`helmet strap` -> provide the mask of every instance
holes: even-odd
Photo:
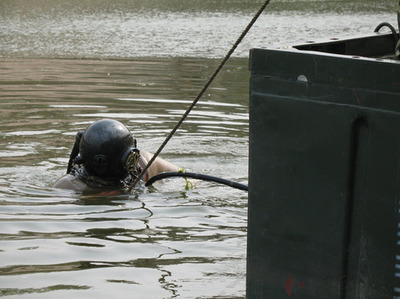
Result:
[[[79,147],[81,138],[84,132],[82,131],[81,131],[77,133],[76,136],[75,142],[71,152],[68,164],[67,170],[67,174],[69,174],[71,172],[73,165],[75,161],[74,161],[77,157],[79,153]]]

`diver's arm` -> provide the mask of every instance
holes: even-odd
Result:
[[[157,157],[153,163],[152,163],[147,171],[148,175],[148,179],[162,172],[180,171],[178,170],[181,169],[177,166],[159,157]],[[141,150],[140,153],[143,159],[145,160],[146,164],[150,161],[153,156],[151,153]]]

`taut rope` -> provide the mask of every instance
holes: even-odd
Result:
[[[215,78],[224,65],[229,58],[248,32],[256,21],[270,1],[271,0],[266,0],[254,16],[253,18],[241,34],[237,40],[228,52],[204,86],[178,122],[155,153],[146,166],[131,185],[127,188],[129,193],[139,181],[142,176],[148,169],[172,137],[194,107],[212,82]]]

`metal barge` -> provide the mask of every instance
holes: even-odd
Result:
[[[400,298],[400,81],[400,61],[393,59],[396,41],[392,34],[375,33],[369,36],[300,45],[286,49],[252,49],[250,55],[250,122],[248,242],[247,271],[247,298]]]

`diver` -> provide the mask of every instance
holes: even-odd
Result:
[[[101,119],[89,125],[85,131],[77,133],[75,143],[70,156],[66,175],[57,180],[53,187],[80,191],[101,190],[115,190],[124,191],[129,187],[142,171],[153,156],[151,153],[138,149],[136,140],[125,125],[118,121],[110,119]],[[144,182],[148,181],[152,177],[163,172],[175,172],[180,169],[171,163],[161,158],[157,157],[140,179]]]

